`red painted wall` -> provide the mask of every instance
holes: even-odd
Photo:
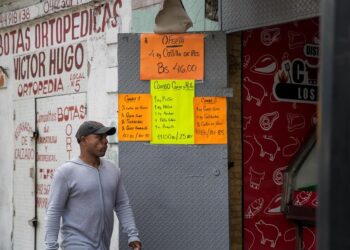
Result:
[[[302,102],[288,101],[278,101],[274,95],[274,84],[280,82],[288,84],[317,84],[318,60],[319,26],[318,18],[309,20],[262,28],[244,32],[243,37],[243,106],[243,131],[244,177],[244,249],[248,250],[281,249],[286,250],[295,248],[295,233],[294,224],[286,220],[280,211],[280,205],[282,186],[282,174],[316,123],[316,93],[309,90],[301,89],[296,92]],[[304,232],[304,249],[315,249],[315,229],[306,228]],[[312,101],[306,103],[305,100]]]

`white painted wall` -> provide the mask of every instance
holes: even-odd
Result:
[[[5,12],[14,10],[25,7],[29,6],[34,5],[40,2],[40,0],[24,0],[20,1],[16,0],[2,0],[0,4],[0,13],[4,13]]]
[[[0,249],[10,249],[11,245],[12,218],[13,178],[14,145],[14,139],[13,118],[12,118],[14,106],[12,99],[13,84],[8,84],[7,88],[3,89],[0,89],[0,126],[1,130],[0,135]],[[0,65],[8,64],[5,59],[0,57]]]
[[[122,0],[122,8],[119,9],[117,20],[118,24],[117,28],[111,28],[109,24],[106,32],[86,37],[81,40],[86,41],[88,60],[87,101],[87,119],[97,120],[109,125],[117,126],[117,108],[118,72],[117,49],[117,36],[119,32],[130,32],[131,28],[131,0]],[[11,249],[13,244],[11,237],[13,226],[13,172],[14,150],[14,123],[13,119],[14,101],[15,92],[17,91],[15,84],[14,75],[13,57],[18,55],[11,54],[7,56],[0,56],[0,67],[8,68],[9,76],[6,88],[0,89],[0,127],[2,131],[0,134],[0,219],[0,249]],[[33,27],[35,24],[52,17],[52,16],[46,16],[8,28],[0,28],[0,34],[18,27],[24,29],[28,26]],[[110,145],[107,157],[117,161],[118,147],[116,136],[110,140]],[[91,7],[92,3],[91,3],[55,13],[54,16],[60,16],[77,10]],[[111,249],[118,249],[118,225],[116,222],[112,242]],[[99,4],[95,2],[94,5]]]

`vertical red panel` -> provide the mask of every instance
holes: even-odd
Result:
[[[274,87],[276,83],[313,85],[317,84],[318,61],[319,25],[318,19],[309,20],[262,28],[244,32],[243,37],[243,96],[243,135],[244,167],[244,242],[246,250],[282,249],[284,250],[295,249],[295,233],[294,224],[287,220],[280,212],[280,206],[282,186],[282,174],[316,123],[316,103],[304,102],[311,99],[315,100],[313,93],[299,89],[300,101],[278,101],[274,94]],[[315,249],[315,229],[304,229],[304,249]],[[307,48],[306,44],[311,44],[311,48]]]

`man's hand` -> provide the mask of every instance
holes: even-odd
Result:
[[[129,247],[130,247],[134,250],[141,250],[141,242],[137,241],[132,241],[134,242],[130,242]]]

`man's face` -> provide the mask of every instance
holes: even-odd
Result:
[[[106,134],[99,135],[95,134],[91,134],[89,135],[84,137],[84,140],[82,141],[83,145],[86,149],[87,152],[91,155],[98,157],[102,157],[104,156],[107,149],[108,142]]]

